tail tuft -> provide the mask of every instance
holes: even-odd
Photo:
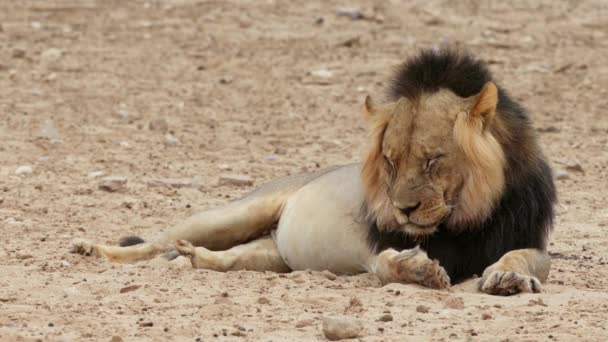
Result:
[[[124,237],[119,240],[119,245],[122,247],[126,247],[144,243],[145,242],[142,238],[135,236],[126,236],[128,237]]]

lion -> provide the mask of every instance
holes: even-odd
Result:
[[[368,153],[361,163],[333,167],[314,173],[283,177],[270,182],[241,199],[222,207],[201,212],[163,233],[158,239],[148,242],[136,237],[123,238],[119,246],[102,245],[80,239],[73,242],[73,252],[103,257],[111,261],[130,262],[147,259],[162,253],[187,256],[194,267],[224,272],[238,270],[286,272],[294,270],[328,270],[338,274],[373,273],[384,283],[398,282],[440,289],[479,275],[479,290],[492,295],[510,295],[523,292],[539,292],[549,273],[550,261],[547,250],[547,240],[552,229],[556,196],[551,170],[539,146],[527,112],[496,83],[485,64],[466,52],[445,48],[440,50],[422,50],[399,67],[389,89],[387,102],[379,105],[366,96],[363,109],[371,134]]]

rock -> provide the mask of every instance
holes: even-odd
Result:
[[[162,118],[158,118],[160,119],[156,119],[149,122],[148,126],[150,130],[160,132],[164,134],[165,133],[170,129],[166,120]]]
[[[223,185],[244,186],[249,186],[253,185],[253,179],[250,177],[246,175],[230,174],[224,174],[220,176],[219,181],[219,185]]]
[[[92,171],[94,172],[90,172],[87,176],[89,178],[95,178],[100,177],[105,175],[105,172],[103,171]]]
[[[54,123],[53,120],[48,119],[43,122],[40,128],[38,135],[39,138],[47,139],[53,143],[60,143],[62,140],[61,136],[58,129],[57,128]]]
[[[488,312],[484,312],[481,317],[482,317],[483,320],[488,320],[493,318],[492,314]]]
[[[33,173],[33,168],[30,166],[25,165],[23,166],[19,166],[15,171],[16,174],[20,175],[25,174],[29,174]]]
[[[325,270],[321,272],[321,273],[324,277],[332,281],[337,279],[337,276],[333,273],[327,270]]]
[[[310,76],[311,74],[312,76],[324,79],[328,79],[332,77],[334,73],[327,69],[318,69],[310,72]]]
[[[229,84],[233,82],[234,78],[231,76],[224,76],[219,79],[219,83],[222,84]]]
[[[464,302],[462,298],[460,297],[454,296],[450,296],[452,297],[447,298],[445,302],[445,307],[451,309],[460,309],[458,310],[464,309]]]
[[[545,133],[556,133],[560,132],[560,129],[554,126],[546,126],[544,127],[538,127],[537,130],[538,132]]]
[[[260,299],[259,297],[257,301],[258,303],[259,304],[270,304],[270,300],[268,298],[264,297],[260,297]]]
[[[353,7],[337,7],[335,10],[336,15],[339,16],[344,16],[349,18],[352,20],[358,20],[365,19],[365,17],[362,12],[358,9]]]
[[[150,187],[159,187],[180,188],[187,188],[194,187],[195,185],[192,179],[188,179],[166,178],[162,178],[160,179],[152,179],[147,181],[147,185]]]
[[[297,328],[302,328],[313,325],[314,323],[314,321],[310,319],[304,319],[299,321],[295,324],[296,329]]]
[[[60,49],[56,48],[49,48],[41,53],[40,57],[41,63],[47,66],[49,66],[55,63],[62,57],[63,53],[64,52]]]
[[[141,327],[153,327],[154,323],[150,321],[143,321],[145,322],[140,322],[139,325]]]
[[[109,341],[112,342],[123,342],[123,339],[119,336],[112,336],[111,340]]]
[[[584,173],[584,170],[581,164],[577,162],[572,162],[566,165],[566,169],[567,171]]]
[[[416,307],[416,311],[420,313],[427,313],[431,310],[430,309],[428,306],[420,305]]]
[[[127,286],[120,289],[120,293],[126,293],[134,291],[142,287],[140,286],[142,285],[129,285],[131,286]]]
[[[569,174],[566,170],[560,169],[555,170],[554,178],[560,180],[570,179]]]
[[[332,341],[344,339],[349,339],[356,338],[360,334],[363,329],[363,325],[361,321],[357,319],[351,317],[345,316],[336,316],[332,317],[324,317],[322,323],[322,329],[325,337]]]
[[[117,192],[126,190],[127,180],[127,178],[118,176],[107,176],[109,177],[104,177],[99,185],[99,189],[102,190],[110,192]]]
[[[386,314],[382,315],[379,319],[379,321],[384,322],[388,322],[393,321],[393,316],[390,314]]]
[[[179,144],[179,140],[173,135],[168,133],[166,134],[165,135],[165,145],[170,146],[174,146]]]

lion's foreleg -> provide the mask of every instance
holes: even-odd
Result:
[[[480,281],[480,289],[484,292],[496,295],[510,295],[522,292],[541,292],[541,283],[547,281],[551,263],[550,258],[547,251],[536,249],[521,249],[508,252],[505,254],[495,263],[486,268]]]
[[[176,249],[182,255],[190,258],[194,268],[209,269],[222,272],[230,271],[243,270],[285,272],[289,272],[290,270],[281,257],[274,241],[269,235],[261,238],[232,248],[224,251],[212,251],[204,247],[195,247],[187,241],[179,239],[176,243]]]
[[[416,248],[405,250],[399,252],[393,249],[387,249],[376,256],[373,262],[372,272],[376,273],[380,279],[384,284],[394,282],[402,283],[417,284],[433,288],[446,288],[450,286],[450,280],[445,270],[439,264],[436,260],[431,260],[424,251],[417,247]]]

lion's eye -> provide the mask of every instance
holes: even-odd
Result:
[[[424,170],[427,173],[429,173],[438,160],[438,159],[442,157],[442,155],[438,155],[438,156],[431,158],[426,159]]]
[[[386,156],[383,156],[385,163],[391,167],[392,168],[394,168],[394,164],[393,161]]]
[[[391,159],[386,156],[383,156],[385,163],[385,165],[388,171],[391,175],[394,175],[395,171],[395,167],[394,163]]]

